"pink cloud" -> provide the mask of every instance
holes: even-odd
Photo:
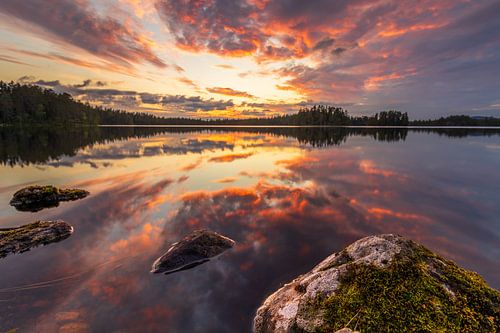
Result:
[[[154,53],[147,38],[130,26],[110,17],[103,17],[93,8],[88,0],[27,0],[23,1],[11,0],[0,1],[0,12],[11,19],[15,19],[25,22],[16,25],[17,29],[23,26],[31,32],[40,35],[80,48],[92,54],[117,63],[123,66],[129,66],[133,64],[146,62],[161,68],[166,67],[165,63]]]

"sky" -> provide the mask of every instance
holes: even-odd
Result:
[[[0,79],[37,85],[72,94],[75,98],[92,104],[171,117],[260,117],[295,112],[301,108],[320,103],[344,107],[355,115],[369,114],[388,109],[404,110],[414,119],[431,118],[453,114],[485,115],[500,116],[500,2],[496,0],[315,0],[0,0]]]

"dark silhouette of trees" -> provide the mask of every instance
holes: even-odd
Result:
[[[127,127],[70,126],[62,130],[51,127],[29,126],[16,128],[0,127],[0,164],[12,166],[19,165],[43,164],[58,160],[63,156],[73,156],[77,154],[79,149],[96,144],[102,144],[112,142],[116,140],[126,140],[130,138],[140,138],[168,134],[228,133],[242,132],[256,134],[270,135],[278,137],[295,138],[299,143],[316,147],[323,147],[344,144],[349,136],[364,136],[383,141],[396,141],[405,140],[408,130],[404,128],[385,129],[381,128],[351,128],[341,127],[337,128],[325,127],[316,128],[310,127],[248,127],[244,128],[236,127],[135,127],[131,126]]]
[[[409,132],[425,133],[458,138],[469,136],[500,136],[500,130],[496,129],[464,128],[459,129],[447,128],[417,128],[419,129],[368,127],[361,128],[345,127],[222,127],[123,127],[70,126],[61,130],[56,128],[35,126],[37,127],[22,127],[13,129],[8,127],[0,127],[0,164],[13,166],[18,165],[43,164],[60,159],[62,155],[73,156],[77,154],[79,149],[96,144],[108,143],[117,140],[126,140],[130,138],[141,138],[159,135],[211,133],[238,133],[242,132],[288,138],[294,138],[301,144],[316,147],[324,147],[344,144],[350,137],[359,136],[385,142],[397,142],[406,140]]]
[[[452,116],[435,120],[415,120],[410,122],[407,113],[393,110],[380,112],[372,116],[350,116],[347,110],[335,106],[319,105],[301,109],[296,113],[264,118],[228,119],[213,119],[207,120],[188,118],[164,118],[145,113],[121,111],[92,105],[75,100],[68,93],[57,93],[49,89],[44,89],[35,85],[22,85],[14,82],[8,83],[0,81],[0,124],[23,125],[209,125],[274,125],[303,126],[406,126],[410,125],[419,126],[500,126],[500,119],[487,117]]]
[[[298,113],[265,118],[243,119],[230,119],[212,120],[208,123],[219,125],[282,125],[305,126],[408,126],[409,122],[408,115],[399,111],[383,111],[373,116],[354,117],[349,115],[347,110],[338,107],[323,105],[316,105],[309,108],[301,108]]]
[[[452,115],[454,116],[442,117],[438,119],[430,120],[432,119],[424,120],[417,120],[411,121],[410,125],[417,126],[500,126],[500,119],[492,117],[472,117],[465,115]]]
[[[339,107],[320,105],[300,109],[298,113],[265,118],[243,119],[220,119],[206,120],[187,118],[164,118],[144,113],[128,112],[95,106],[74,100],[71,95],[64,93],[57,93],[49,89],[44,89],[35,85],[23,85],[16,83],[10,83],[0,82],[0,123],[18,125],[122,125],[274,125],[329,126],[370,125],[379,126],[408,126],[408,114],[397,111],[387,111],[381,112],[371,117],[351,117],[346,110]]]
[[[35,85],[24,85],[0,81],[0,124],[27,125],[97,125],[101,124],[112,125],[149,125],[172,124],[171,120],[144,113],[128,112],[95,106],[74,100],[71,95],[65,93],[59,94],[49,89],[44,89]],[[176,118],[175,124],[203,124],[200,120],[184,118]]]

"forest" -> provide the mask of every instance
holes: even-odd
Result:
[[[297,113],[263,118],[222,119],[166,118],[145,113],[124,111],[92,105],[75,100],[72,96],[66,93],[60,93],[34,85],[26,85],[12,82],[8,83],[0,81],[0,124],[17,125],[108,125],[277,125],[300,126],[441,126],[500,126],[500,119],[484,117],[474,118],[465,115],[457,116],[451,116],[434,120],[416,120],[410,121],[407,113],[393,110],[379,112],[372,116],[350,116],[347,110],[336,106],[318,105],[300,109]]]
[[[25,85],[14,83],[6,83],[0,80],[0,124],[25,125],[43,124],[48,125],[150,125],[170,124],[166,118],[159,117],[144,113],[122,111],[98,106],[93,106],[87,103],[82,103],[73,99],[72,96],[66,93],[57,93],[49,89],[44,89],[35,85]],[[199,123],[195,120],[187,119],[178,119],[179,122],[185,122],[189,124]]]

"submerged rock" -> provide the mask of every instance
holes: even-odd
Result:
[[[6,228],[0,229],[0,259],[10,254],[29,251],[31,248],[63,240],[69,237],[73,231],[73,227],[64,221],[37,221],[37,222],[14,228]]]
[[[61,201],[71,201],[84,198],[89,195],[89,192],[81,189],[60,189],[50,185],[46,186],[30,186],[22,189],[16,192],[10,202],[10,205],[15,207],[18,211],[27,211],[36,212],[46,208],[57,207]]]
[[[186,236],[178,242],[173,244],[164,255],[157,259],[153,264],[151,273],[163,273],[167,274],[182,270],[188,269],[194,267],[203,263],[233,247],[235,242],[229,238],[212,231],[206,230],[198,230]]]
[[[338,253],[331,255],[310,271],[287,284],[266,299],[262,306],[258,309],[254,322],[254,331],[258,333],[269,332],[334,332],[348,327],[364,332],[500,332],[500,292],[489,287],[479,275],[461,268],[452,262],[437,255],[417,243],[399,236],[389,234],[362,238]]]

